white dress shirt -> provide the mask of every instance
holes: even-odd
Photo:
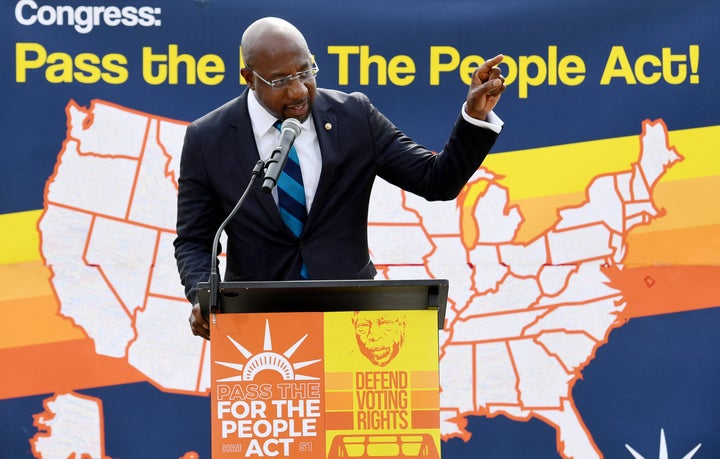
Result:
[[[294,141],[294,145],[298,154],[306,197],[306,207],[309,212],[317,189],[322,168],[322,161],[318,139],[312,116],[303,122],[301,132]],[[260,158],[263,162],[267,161],[280,138],[280,131],[274,127],[274,123],[278,120],[261,106],[255,95],[255,91],[250,89],[248,99],[248,108],[254,135]],[[273,188],[273,196],[277,204],[277,188]]]

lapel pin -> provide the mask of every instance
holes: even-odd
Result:
[[[330,131],[332,128],[332,124],[330,122],[326,122],[324,126],[324,127],[326,131]]]

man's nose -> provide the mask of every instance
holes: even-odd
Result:
[[[307,89],[304,83],[301,79],[296,77],[296,78],[292,79],[289,84],[286,90],[289,95],[293,97],[302,97],[307,93]]]
[[[369,326],[367,334],[369,338],[374,339],[378,337],[382,334],[380,329],[378,325],[372,322]]]

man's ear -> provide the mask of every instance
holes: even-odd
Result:
[[[241,75],[245,80],[247,84],[247,85],[250,89],[254,90],[254,76],[253,71],[246,67],[241,69],[240,70]]]

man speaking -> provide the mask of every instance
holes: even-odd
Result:
[[[200,313],[196,284],[208,280],[213,241],[217,229],[234,208],[249,183],[252,170],[260,159],[270,165],[277,160],[274,154],[289,119],[297,120],[300,130],[283,158],[283,167],[271,192],[264,191],[259,183],[250,190],[240,212],[226,225],[227,245],[226,281],[270,281],[312,279],[370,279],[377,273],[370,259],[367,238],[367,223],[370,194],[376,176],[428,200],[453,200],[485,158],[502,128],[502,121],[492,112],[505,88],[504,79],[496,65],[502,61],[502,54],[487,61],[474,72],[467,96],[443,150],[438,155],[408,138],[374,107],[364,94],[316,88],[316,75],[320,72],[301,32],[283,19],[267,17],[252,23],[243,34],[241,44],[246,67],[240,70],[248,85],[243,94],[188,125],[180,165],[175,257],[187,298],[194,305],[189,319],[192,332],[209,340],[209,326]]]

